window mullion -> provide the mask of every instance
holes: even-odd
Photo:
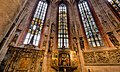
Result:
[[[101,46],[102,46],[101,41],[101,39],[99,38],[101,38],[98,30],[96,24],[95,26],[95,22],[93,18],[87,3],[87,1],[84,1],[80,2],[79,0],[79,5],[78,3],[80,13],[82,18],[84,29],[85,27],[85,33],[87,37],[87,39],[90,45],[94,47]]]
[[[39,42],[38,44],[40,37],[39,33],[40,35],[41,33],[41,32],[43,25],[43,21],[44,21],[47,8],[47,2],[46,2],[42,0],[40,0],[37,7],[36,8],[35,13],[33,17],[32,21],[27,34],[26,37],[28,37],[28,38],[25,39],[24,44],[32,44],[36,46],[38,46]],[[44,14],[44,18],[43,16]],[[29,37],[28,36],[29,33]],[[27,39],[27,41],[25,40]],[[46,7],[46,8],[45,9],[45,7]]]

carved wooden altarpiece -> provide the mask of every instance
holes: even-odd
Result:
[[[7,54],[6,53],[6,57],[8,54],[9,56],[8,58],[4,58],[6,59],[2,61],[4,61],[4,72],[41,72],[42,68],[42,64],[44,55],[44,51],[42,51],[38,49],[36,49],[32,46],[26,46],[26,48],[14,47],[10,47]]]

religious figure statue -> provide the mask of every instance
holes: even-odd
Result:
[[[44,38],[43,45],[41,46],[46,47],[47,39],[47,35],[44,35]]]
[[[54,45],[52,44],[54,44],[53,39],[53,37],[50,37],[49,44],[49,51],[51,51],[52,50]]]
[[[73,35],[75,32],[75,25],[73,21],[72,30]]]
[[[82,51],[84,48],[84,42],[83,37],[78,38],[80,39],[80,45]]]
[[[114,35],[113,32],[108,32],[110,33],[107,33],[111,42],[112,42],[114,46],[118,48],[120,46],[119,42]]]
[[[70,64],[69,60],[70,62],[70,58],[68,54],[60,54],[60,59],[59,57],[60,61],[60,65],[63,66],[69,66]]]

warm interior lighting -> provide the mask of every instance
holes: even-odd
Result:
[[[108,0],[110,2],[113,0]]]

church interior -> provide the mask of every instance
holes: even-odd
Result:
[[[0,72],[120,72],[120,0],[0,0]]]

